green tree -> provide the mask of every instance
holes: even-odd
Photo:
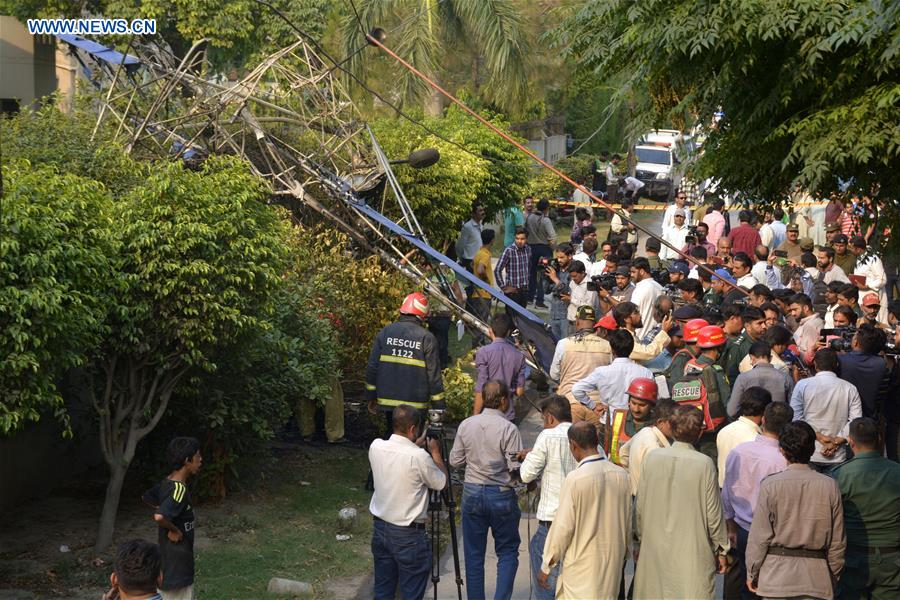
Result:
[[[272,309],[270,296],[281,284],[287,261],[288,224],[281,214],[264,204],[261,183],[237,160],[214,158],[205,161],[202,172],[188,171],[179,164],[158,164],[149,178],[114,205],[113,218],[121,244],[113,287],[114,305],[110,314],[111,331],[95,370],[94,403],[100,418],[100,443],[110,473],[96,545],[98,552],[106,548],[111,541],[121,488],[139,442],[153,430],[166,411],[173,393],[192,367],[215,371],[214,350],[245,332],[270,326],[266,320]]]
[[[18,160],[3,166],[2,175],[5,189],[0,216],[0,398],[0,434],[11,434],[30,421],[38,421],[44,411],[51,410],[65,423],[67,419],[56,382],[66,369],[85,364],[97,348],[106,330],[107,288],[113,272],[111,262],[115,247],[110,220],[111,200],[101,184],[75,175],[61,173],[49,166],[32,166],[26,161]]]
[[[511,145],[499,138],[456,107],[450,107],[444,118],[425,117],[424,122],[428,127],[450,140],[465,147],[469,152],[433,136],[423,129],[404,120],[380,119],[372,123],[373,130],[389,157],[405,156],[412,150],[427,147],[436,147],[441,153],[440,162],[426,169],[417,170],[406,166],[398,166],[396,170],[400,183],[432,245],[441,249],[456,238],[460,226],[470,215],[472,202],[478,200],[484,204],[488,220],[506,207],[516,203],[522,198],[532,174],[529,160]],[[499,116],[487,115],[503,129],[509,124]],[[391,201],[386,206],[390,215]]]
[[[477,49],[471,60],[482,60],[492,83],[484,92],[486,98],[509,112],[521,108],[526,101],[529,48],[523,26],[524,20],[513,0],[362,0],[356,3],[358,14],[349,14],[344,24],[345,55],[354,57],[351,66],[361,78],[367,77],[363,69],[366,53],[357,54],[356,50],[365,43],[363,31],[368,32],[376,26],[390,31],[389,46],[415,67],[433,79],[439,79],[444,75],[445,53],[448,47],[459,45],[463,51]],[[438,117],[442,111],[442,99],[409,71],[394,68],[392,81],[400,81],[400,95],[405,103],[420,103],[424,98],[426,113]]]
[[[795,181],[814,192],[825,193],[837,189],[838,179],[852,180],[865,191],[877,184],[883,196],[896,198],[900,181],[898,131],[900,120],[900,60],[900,4],[859,0],[828,2],[784,0],[711,3],[704,0],[649,1],[636,4],[617,0],[590,0],[569,14],[554,34],[557,46],[603,80],[623,81],[615,99],[634,101],[631,134],[670,122],[682,128],[698,124],[708,127],[710,133],[696,171],[720,178],[724,188],[771,200],[783,199]],[[724,120],[712,128],[716,111],[724,111]]]

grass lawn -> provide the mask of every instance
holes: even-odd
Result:
[[[373,520],[367,510],[370,496],[363,488],[368,466],[365,450],[342,447],[303,447],[278,454],[268,470],[266,481],[256,493],[233,496],[233,504],[223,511],[206,511],[198,506],[198,534],[207,539],[197,544],[197,574],[195,592],[198,598],[257,598],[265,596],[267,583],[272,576],[309,582],[315,586],[315,597],[325,598],[334,596],[323,584],[327,580],[363,574],[371,570],[370,540]],[[338,526],[338,510],[346,506],[355,507],[359,513],[359,526],[349,541],[337,542]]]

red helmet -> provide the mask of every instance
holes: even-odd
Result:
[[[698,319],[693,319],[686,322],[683,329],[683,338],[685,343],[696,343],[699,331],[703,328],[709,326],[709,324],[705,319],[696,318]]]
[[[697,336],[697,344],[699,348],[704,349],[715,348],[725,344],[727,340],[724,332],[722,328],[717,326],[706,326],[701,329]]]
[[[628,395],[641,400],[652,403],[656,403],[658,396],[658,388],[656,383],[653,379],[645,378],[635,378],[630,384],[627,390]]]
[[[413,315],[424,319],[428,313],[428,301],[425,295],[420,292],[416,292],[407,295],[400,309],[401,314]]]

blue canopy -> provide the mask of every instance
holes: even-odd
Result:
[[[488,285],[445,255],[430,246],[420,238],[366,204],[359,201],[350,201],[349,204],[354,208],[406,240],[429,257],[451,269],[458,277],[485,291],[508,307],[514,314],[514,321],[523,339],[535,348],[534,356],[536,361],[545,372],[549,373],[556,344],[556,340],[543,320],[515,302],[498,289]]]
[[[60,34],[56,36],[62,41],[86,52],[96,59],[112,65],[136,66],[141,64],[137,57],[123,54],[103,45],[76,35],[66,34]]]

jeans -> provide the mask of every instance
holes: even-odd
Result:
[[[498,558],[495,600],[508,600],[512,597],[513,586],[518,565],[518,552],[520,541],[518,528],[521,513],[514,490],[503,490],[498,486],[465,483],[462,500],[462,526],[467,592],[468,600],[481,600],[485,599],[484,580],[484,563],[488,529],[490,529],[495,541],[495,551]]]
[[[568,337],[570,328],[569,321],[564,317],[559,319],[555,318],[550,320],[550,329],[554,336],[556,336],[557,341]]]
[[[559,574],[560,564],[555,565],[551,570],[547,581],[550,588],[549,590],[542,588],[537,580],[537,575],[540,571],[543,558],[543,550],[545,542],[549,532],[549,526],[539,523],[537,529],[531,539],[529,545],[531,573],[531,577],[533,584],[533,597],[537,600],[552,600],[555,596],[556,585]]]
[[[398,586],[403,600],[419,600],[424,596],[430,577],[432,559],[431,550],[427,541],[424,529],[399,526],[375,519],[371,548],[374,559],[374,599],[393,600]]]
[[[528,298],[529,302],[536,299],[536,303],[543,304],[544,300],[544,289],[543,282],[539,280],[538,261],[541,258],[551,258],[553,254],[551,247],[545,244],[530,244],[531,252],[531,259],[529,273]]]
[[[759,596],[749,591],[746,585],[747,574],[745,556],[749,532],[738,525],[737,532],[737,543],[734,549],[734,556],[738,561],[730,572],[726,573],[724,577],[724,596],[725,600],[758,600]]]

